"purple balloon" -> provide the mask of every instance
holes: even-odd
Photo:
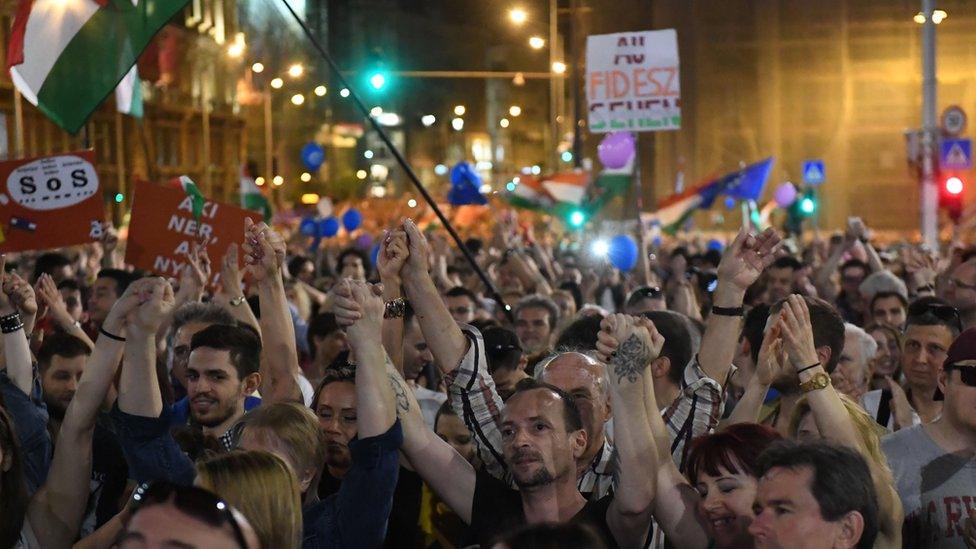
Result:
[[[364,233],[357,237],[356,242],[356,246],[362,249],[370,249],[373,244],[373,239],[371,235],[367,233]]]
[[[613,132],[604,137],[598,147],[598,156],[601,162],[606,168],[615,169],[623,168],[633,157],[636,151],[635,146],[636,145],[634,136],[628,132]]]
[[[774,193],[774,200],[779,207],[786,208],[790,206],[797,199],[797,191],[795,186],[790,181],[778,186]]]

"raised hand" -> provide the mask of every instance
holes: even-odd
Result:
[[[756,281],[765,269],[775,261],[777,252],[781,245],[781,237],[774,229],[770,228],[755,236],[745,230],[740,232],[726,250],[718,267],[718,278],[720,282],[728,282],[738,289],[744,291]]]
[[[851,217],[848,219],[847,238],[855,240],[865,240],[869,238],[869,232],[867,227],[861,218],[857,217]]]
[[[409,256],[405,264],[406,268],[405,274],[416,276],[422,273],[428,273],[430,264],[431,250],[426,238],[414,222],[410,219],[406,219],[403,223],[401,227],[407,238]]]
[[[33,287],[17,274],[12,272],[5,274],[3,284],[3,292],[8,295],[11,303],[24,317],[33,317],[38,312],[38,307]]]
[[[598,335],[597,349],[599,358],[607,363],[611,382],[618,384],[626,383],[632,384],[637,382],[644,371],[659,355],[665,340],[651,323],[640,322],[635,318],[627,315],[615,314],[606,317],[601,323],[601,330]]]
[[[211,262],[206,248],[209,238],[200,243],[194,243],[191,251],[186,254],[187,264],[181,273],[179,285],[181,294],[189,297],[195,301],[199,300],[207,286],[211,276]]]
[[[243,287],[238,262],[238,245],[232,242],[228,247],[221,263],[220,280],[220,293],[230,298],[236,298],[243,295]]]
[[[62,327],[73,324],[74,320],[71,316],[60,292],[51,276],[45,273],[40,276],[35,286],[35,292],[41,301],[47,308],[47,312],[56,323]]]
[[[801,296],[794,294],[787,298],[780,312],[780,327],[788,354],[789,358],[795,369],[799,370],[818,363],[819,359],[814,341],[812,326],[806,302]]]
[[[890,403],[891,408],[894,419],[894,430],[898,430],[902,428],[911,427],[913,422],[913,409],[905,391],[900,384],[895,381],[889,376],[885,376],[887,383],[892,395]]]
[[[263,223],[255,223],[246,217],[245,222],[245,236],[242,248],[245,254],[245,262],[248,271],[257,283],[268,281],[281,274],[285,256],[285,243],[281,235]]]
[[[100,239],[101,246],[105,255],[110,255],[116,250],[119,241],[118,232],[111,221],[103,223],[102,229],[103,231],[101,241]]]
[[[776,323],[765,336],[759,352],[757,365],[755,374],[757,382],[761,385],[769,387],[789,366],[788,356],[781,335],[780,323]]]
[[[398,282],[401,275],[401,271],[409,256],[409,248],[407,235],[401,228],[387,233],[381,245],[377,259],[377,267],[381,280],[384,284],[388,284]]]
[[[139,284],[134,293],[135,303],[128,301],[124,306],[130,308],[125,315],[128,331],[147,335],[155,334],[166,317],[171,312],[175,305],[175,298],[172,288],[164,279],[156,277],[137,280],[133,285]]]
[[[382,291],[380,287],[368,283],[357,281],[350,282],[351,298],[356,304],[361,317],[346,329],[350,339],[354,347],[356,341],[373,341],[378,344],[380,340],[385,307],[381,297]]]

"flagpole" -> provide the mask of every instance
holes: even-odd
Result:
[[[14,157],[19,159],[24,157],[24,121],[23,114],[22,95],[17,87],[13,85],[14,99]]]
[[[506,304],[494,285],[479,265],[447,218],[435,202],[416,174],[398,149],[359,96],[348,83],[338,65],[301,18],[297,14],[287,0],[282,0],[282,2],[314,47],[330,67],[341,86],[348,90],[355,106],[368,121],[407,176],[411,182],[424,199],[448,232],[465,258],[482,281],[491,296],[503,309],[508,317],[512,319],[511,307]]]

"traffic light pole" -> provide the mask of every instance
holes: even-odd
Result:
[[[922,0],[922,13],[925,18],[922,28],[922,57],[923,80],[922,87],[923,97],[922,120],[922,161],[920,195],[921,193],[921,231],[923,242],[934,250],[938,250],[939,243],[938,232],[938,193],[935,160],[937,141],[936,110],[937,90],[935,48],[935,24],[932,17],[935,7],[935,0]]]

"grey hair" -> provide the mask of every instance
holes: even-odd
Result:
[[[513,311],[513,315],[516,319],[521,311],[528,308],[541,308],[547,310],[549,317],[549,326],[553,331],[557,327],[559,320],[559,307],[549,298],[540,294],[532,294],[521,299],[515,306]]]
[[[871,335],[861,328],[851,323],[844,323],[845,332],[845,336],[850,335],[856,337],[857,342],[861,347],[862,353],[866,362],[874,358],[877,352],[877,343]]]

